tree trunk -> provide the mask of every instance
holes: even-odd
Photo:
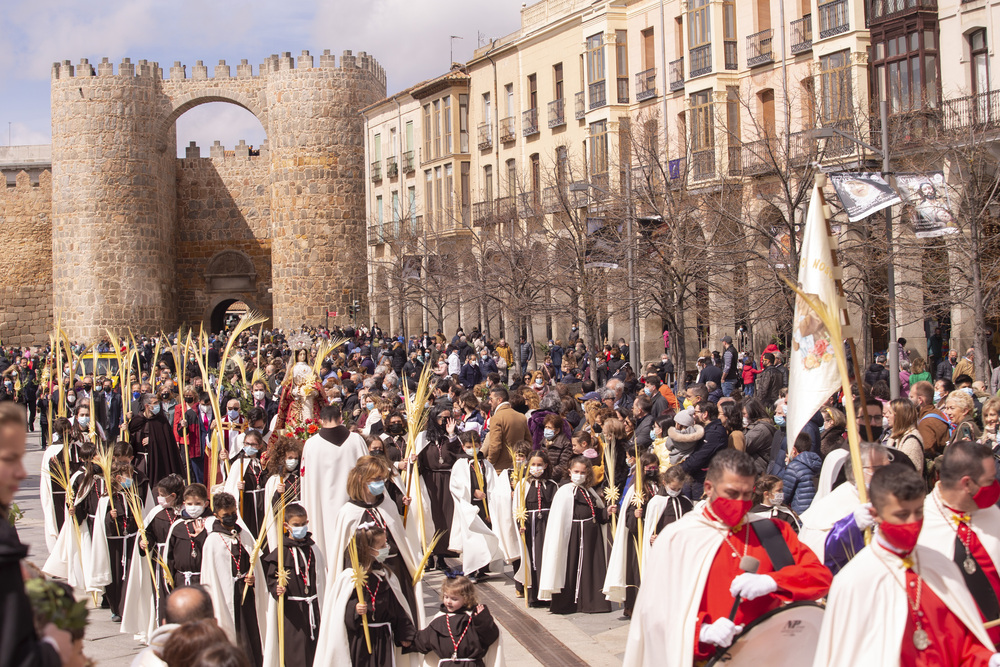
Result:
[[[684,307],[683,291],[675,287],[674,304],[674,318],[677,325],[671,335],[671,345],[675,352],[675,386],[674,390],[679,402],[683,405],[683,393],[685,389],[686,355],[686,338],[683,319]],[[682,318],[678,321],[677,317]]]
[[[982,288],[982,271],[979,239],[978,234],[979,230],[978,221],[973,217],[971,233],[971,258],[972,301],[974,324],[974,344],[975,356],[974,360],[975,380],[983,381],[989,387],[990,371],[988,351],[989,332],[986,320],[986,311]],[[959,350],[959,355],[963,354],[963,350]]]
[[[532,371],[537,370],[538,366],[536,356],[537,355],[534,336],[532,319],[530,315],[526,317],[527,340],[530,346],[531,356],[529,363]]]

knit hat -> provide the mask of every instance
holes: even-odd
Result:
[[[688,428],[692,427],[694,423],[692,414],[685,410],[677,413],[674,418],[675,424],[677,427]]]

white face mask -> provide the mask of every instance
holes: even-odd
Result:
[[[205,507],[201,505],[193,504],[184,504],[184,511],[190,518],[195,519],[200,517],[204,511]]]
[[[665,491],[668,497],[676,497],[680,495],[680,489],[676,489],[676,490],[669,487],[665,487]]]
[[[772,505],[777,506],[783,504],[784,500],[784,496],[783,492],[777,492],[772,495]]]
[[[540,477],[544,473],[545,469],[543,466],[530,466],[529,471],[530,475],[534,477]]]
[[[382,563],[387,560],[390,554],[390,548],[388,545],[377,550],[377,553],[375,557],[378,562]]]
[[[293,471],[298,469],[299,459],[286,459],[286,470]]]
[[[259,401],[264,399],[266,393],[262,390],[257,390],[252,393],[254,394],[253,395],[254,399]]]
[[[474,449],[466,449],[464,450],[466,455],[471,458],[476,454],[476,450]]]
[[[577,486],[581,486],[586,483],[587,475],[584,473],[571,473],[570,478],[572,483]]]
[[[171,503],[165,497],[161,496],[157,496],[157,502],[160,507],[165,508],[170,507]]]

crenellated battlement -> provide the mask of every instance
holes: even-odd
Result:
[[[0,188],[0,196],[6,194],[29,191],[43,192],[43,196],[47,196],[51,189],[52,174],[50,170],[47,169],[34,176],[23,170],[17,173],[16,177],[13,183],[8,181],[5,187]]]
[[[307,50],[303,50],[297,60],[288,52],[273,54],[258,66],[257,73],[247,59],[242,59],[236,67],[235,76],[225,60],[219,60],[210,75],[209,68],[202,60],[198,60],[190,69],[180,61],[175,61],[168,71],[170,81],[188,80],[192,81],[266,78],[270,73],[290,70],[329,69],[353,70],[359,69],[371,72],[384,87],[386,80],[385,71],[375,58],[362,51],[356,55],[350,50],[343,51],[338,66],[336,57],[327,48],[317,59]],[[159,63],[140,60],[135,64],[126,56],[116,68],[109,58],[105,57],[95,66],[83,57],[76,66],[69,60],[52,63],[52,80],[59,80],[90,77],[137,77],[165,80],[164,72]]]
[[[185,158],[179,158],[179,164],[181,168],[191,168],[199,166],[209,160],[214,163],[219,162],[260,162],[265,163],[270,159],[268,141],[264,140],[260,146],[254,147],[246,144],[245,140],[241,140],[233,149],[228,150],[217,139],[209,149],[209,156],[203,156],[200,148],[195,141],[191,141],[185,148]]]

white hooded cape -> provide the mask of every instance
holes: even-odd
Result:
[[[279,665],[278,602],[265,588],[267,596],[266,633],[261,632],[264,643],[263,662],[265,666]],[[322,552],[314,544],[313,551],[313,559],[316,571],[316,582],[317,599],[312,603],[319,612],[319,616],[315,632],[318,637],[322,627],[322,612],[326,591],[327,564]],[[300,571],[308,565],[294,558],[290,561],[286,558],[283,564],[293,577],[301,577]],[[273,548],[277,549],[277,541]],[[289,603],[285,601],[286,608]],[[267,583],[261,580],[261,584]]]
[[[140,540],[137,536],[133,547],[125,599],[120,632],[134,635],[137,640],[145,643],[157,626],[159,620],[156,615],[154,583],[150,575],[148,563],[139,546]],[[148,526],[155,517],[163,511],[162,507],[158,506],[144,516],[143,525]],[[156,559],[156,545],[150,544],[150,553],[155,571],[159,572],[159,566]]]
[[[276,475],[270,475],[267,480],[264,489],[265,506],[262,524],[262,528],[267,534],[266,543],[269,550],[276,548],[279,527],[274,512],[274,508],[271,501],[277,491],[277,487],[281,479]],[[301,505],[300,501],[295,501],[288,504],[290,505],[294,504]]]
[[[625,512],[634,512],[635,508],[631,505],[634,486],[627,491],[622,503],[622,515],[618,520],[603,590],[604,595],[609,601],[622,603],[626,600],[627,580],[627,548],[632,540],[627,531],[625,516]],[[661,502],[653,503],[664,496],[652,496],[648,504],[644,505],[643,531],[639,538],[645,551],[643,565],[648,562],[649,542],[665,504]]]
[[[334,445],[317,433],[306,441],[302,454],[301,489],[301,504],[306,508],[314,541],[328,557],[332,552],[332,531],[338,510],[349,500],[347,489],[347,477],[359,458],[368,454],[368,449],[360,435],[352,432],[340,446]]]
[[[726,529],[718,523],[710,521],[701,511],[693,510],[665,528],[645,555],[644,578],[637,597],[629,630],[624,661],[625,667],[691,667],[693,663],[694,636],[698,609],[714,558],[723,542]],[[747,515],[751,521],[759,520]]]
[[[102,592],[104,587],[111,583],[113,576],[118,578],[121,567],[120,563],[111,564],[105,524],[105,518],[109,511],[110,501],[108,496],[104,496],[99,499],[94,524],[94,531],[91,546],[91,556],[85,574],[88,592]]]
[[[224,631],[231,642],[236,643],[234,605],[241,602],[240,597],[235,595],[236,589],[232,571],[233,561],[229,542],[231,535],[227,533],[209,532],[204,544],[200,577],[201,584],[207,589],[212,600],[218,625]],[[266,643],[268,594],[259,557],[253,568],[255,579],[252,593],[254,597],[262,646]],[[241,544],[251,555],[254,547],[253,541],[246,527],[242,526],[239,536]],[[206,522],[206,530],[212,531],[211,525]],[[243,586],[238,590],[241,597]]]
[[[347,631],[344,620],[348,601],[355,588],[352,569],[348,568],[342,571],[329,582],[321,615],[322,619],[318,644],[313,665],[347,666],[351,665]],[[392,573],[386,570],[380,570],[378,575],[370,571],[369,576],[381,576],[389,585],[399,604],[409,616],[409,606],[396,578]],[[414,654],[404,654],[398,645],[395,649],[395,667],[409,667],[417,661]]]
[[[514,497],[510,479],[510,469],[503,471],[496,476],[496,501],[491,500],[490,508],[495,532],[498,538],[507,563],[510,563],[522,557],[518,531],[513,514],[513,501]]]
[[[461,458],[455,462],[450,477],[450,489],[454,502],[454,508],[450,536],[449,549],[461,554],[463,572],[470,574],[494,562],[505,560],[505,555],[500,544],[500,539],[494,530],[487,527],[479,515],[479,508],[472,504],[471,474],[474,474],[470,465],[470,459]],[[504,500],[498,492],[495,468],[488,461],[484,461],[484,482],[486,486],[487,506],[492,510]],[[491,521],[495,526],[498,519],[495,513],[491,513]]]
[[[92,538],[87,521],[83,521],[79,526],[80,537],[78,540],[71,513],[67,511],[66,518],[60,531],[55,545],[42,568],[44,574],[55,577],[65,579],[74,590],[83,593],[89,590],[87,575],[91,570],[90,563],[93,551],[92,546]],[[74,497],[74,505],[80,505],[95,488],[91,485]],[[83,475],[83,471],[78,471],[71,476],[70,487]]]
[[[836,522],[853,513],[860,504],[857,490],[854,484],[850,482],[846,482],[837,487],[833,491],[818,502],[813,502],[809,509],[800,516],[802,526],[798,535],[799,541],[811,549],[817,556],[822,563],[825,558],[825,540]]]
[[[939,491],[936,487],[925,499],[924,510],[924,520],[918,541],[919,544],[940,553],[950,561],[955,562],[956,536],[955,524],[942,514],[940,507],[950,516],[951,513],[940,499]],[[970,527],[997,568],[1000,569],[1000,508],[992,505],[984,509],[979,509],[972,513]]]
[[[900,558],[882,547],[873,539],[872,544],[862,550],[835,577],[830,591],[813,665],[817,667],[858,667],[862,666],[899,667],[902,641],[912,641],[904,636],[909,607],[905,587],[905,569]],[[914,570],[940,599],[986,647],[992,646],[976,606],[956,565],[940,553],[917,544]]]
[[[837,449],[830,452],[824,459],[816,489],[816,493],[813,499],[813,504],[830,494],[833,490],[833,485],[839,475],[845,464],[849,462],[850,454],[848,450],[844,449]]]
[[[574,498],[577,487],[571,483],[560,487],[554,496],[548,518],[538,584],[538,600],[551,600],[553,594],[560,592],[564,585],[567,566],[567,557],[566,548],[572,531]],[[604,501],[590,487],[587,491],[596,507],[604,508]],[[600,525],[603,545],[608,543],[608,524]]]
[[[50,463],[52,459],[61,456],[63,447],[60,443],[48,447],[43,454],[40,469],[40,482],[39,486],[40,502],[43,514],[46,545],[49,553],[54,550],[59,534],[57,518],[57,512],[65,512],[65,506],[58,508],[54,506],[53,493],[55,489],[56,483],[50,476]]]

